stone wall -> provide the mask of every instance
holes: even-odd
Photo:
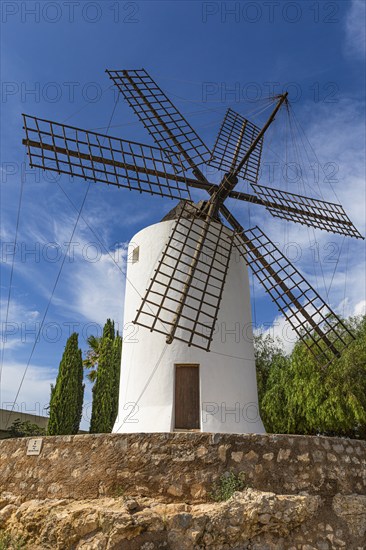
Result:
[[[44,498],[51,497],[81,499],[113,495],[122,489],[125,495],[140,495],[153,498],[160,497],[172,501],[203,502],[214,483],[224,471],[244,472],[247,483],[250,487],[263,491],[271,491],[281,494],[296,494],[303,491],[330,497],[339,494],[365,494],[366,475],[365,460],[366,442],[336,438],[277,435],[260,435],[172,433],[168,434],[111,434],[44,437],[40,456],[26,456],[27,439],[0,441],[0,487],[24,498]]]
[[[40,456],[26,456],[27,439],[0,441],[0,527],[25,536],[30,548],[114,549],[157,548],[176,549],[227,548],[268,550],[277,549],[329,550],[333,549],[362,550],[366,549],[366,442],[335,438],[276,435],[252,435],[181,433],[165,434],[121,434],[44,437]],[[243,472],[246,489],[225,503],[217,504],[210,502],[210,492],[222,474],[230,471]]]

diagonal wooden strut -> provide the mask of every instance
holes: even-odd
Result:
[[[86,180],[97,181],[142,192],[146,192],[179,199],[190,199],[189,188],[185,180],[187,172],[181,164],[174,163],[171,153],[160,148],[99,133],[24,114],[23,116],[26,139],[23,143],[27,146],[30,165],[39,167],[45,170],[54,171],[80,177]]]
[[[281,96],[274,110],[265,124],[251,144],[244,156],[235,169],[224,177],[222,181],[211,197],[209,202],[214,202],[218,207],[222,204],[236,185],[238,181],[238,174],[249,158],[264,135],[267,130],[274,120],[276,115],[283,103],[287,100],[288,92],[287,92]]]
[[[226,113],[218,133],[208,164],[226,172],[233,172],[238,161],[244,155],[261,129],[241,115],[229,108]],[[262,151],[263,139],[261,139],[250,157],[240,172],[240,177],[252,183],[256,183],[258,179],[260,162]]]
[[[253,187],[258,196],[234,191],[240,172],[244,167],[242,177],[250,181],[248,174],[251,163],[259,166],[263,137],[283,103],[287,101],[287,93],[277,97],[278,103],[262,130],[247,121],[240,126],[240,121],[235,127],[235,138],[230,145],[232,160],[224,168],[230,172],[223,177],[219,186],[211,184],[197,166],[204,162],[209,151],[197,134],[164,93],[144,70],[132,71],[106,71],[160,148],[155,148],[31,117],[36,128],[25,127],[27,139],[22,142],[27,146],[31,165],[117,186],[183,200],[186,208],[190,204],[182,193],[189,194],[189,187],[205,189],[211,198],[200,208],[193,207],[196,212],[175,225],[175,240],[171,238],[151,284],[151,294],[164,297],[160,303],[151,303],[159,309],[149,330],[154,330],[160,313],[169,312],[169,329],[164,332],[169,344],[174,339],[180,339],[191,345],[194,336],[207,339],[210,345],[222,295],[234,240],[232,231],[217,221],[219,210],[238,234],[241,255],[250,258],[252,268],[262,284],[289,321],[302,338],[301,330],[307,332],[308,338],[325,357],[329,349],[333,355],[341,355],[333,341],[338,337],[337,346],[346,342],[337,328],[344,325],[338,317],[334,330],[328,319],[333,313],[321,298],[277,248],[272,252],[263,232],[257,237],[252,230],[245,231],[223,204],[227,196],[265,206],[272,215],[293,221],[356,237],[361,237],[341,207],[331,209],[331,204],[300,196],[257,185]],[[173,276],[165,284],[166,288],[161,295],[154,285],[162,285],[157,276],[165,277],[164,259],[169,269],[174,262]],[[226,242],[225,260],[217,277],[215,264]],[[210,294],[210,276],[217,283],[218,295]],[[298,283],[291,271],[286,272],[289,265],[301,278]],[[246,123],[251,126],[250,138],[245,137]],[[186,177],[186,169],[192,169],[195,179]],[[204,307],[215,307],[214,314],[210,316]],[[113,148],[111,140],[118,141],[121,150]],[[172,242],[176,242],[175,255],[171,256]],[[42,130],[42,123],[50,124],[49,131]],[[66,136],[65,129],[75,132],[72,137]],[[321,323],[315,322],[314,307]],[[192,332],[187,336],[180,336],[183,330]],[[257,183],[258,169],[251,182]],[[62,132],[54,133],[54,126],[60,127]],[[149,303],[149,291],[142,303]],[[140,147],[140,154],[133,151],[134,146]],[[188,308],[198,315],[193,319]],[[201,334],[209,328],[210,336]],[[210,304],[213,295],[217,305]],[[322,307],[315,306],[318,297]],[[80,132],[85,133],[83,142],[80,138]],[[109,144],[108,148],[104,147],[105,138]],[[191,306],[195,299],[200,305]],[[178,166],[174,166],[173,159],[178,161]],[[279,263],[285,260],[285,268]],[[165,299],[170,305],[164,306]],[[321,351],[325,344],[326,352]]]
[[[165,335],[169,344],[173,340],[181,340],[191,346],[209,351],[212,340],[228,271],[233,243],[233,232],[216,220],[209,221],[205,218],[200,217],[200,208],[186,201],[173,226],[169,237],[137,313],[134,323]]]
[[[34,147],[47,150],[67,156],[101,164],[109,165],[109,166],[122,168],[139,173],[152,175],[156,175],[161,177],[174,179],[183,183],[187,181],[183,176],[173,175],[169,175],[168,173],[139,166],[121,162],[103,157],[88,154],[44,143],[42,143],[27,139],[22,139],[22,144],[28,147]]]
[[[215,186],[206,181],[189,178],[175,174],[171,174],[144,166],[139,166],[135,164],[124,163],[103,157],[84,153],[49,144],[28,139],[23,139],[23,144],[28,147],[37,148],[50,151],[57,154],[78,159],[82,159],[92,163],[97,163],[113,167],[121,168],[141,174],[146,174],[164,179],[170,179],[178,183],[186,184],[190,187],[203,189],[207,191],[211,194],[215,188]],[[231,190],[229,197],[249,202],[290,214],[300,216],[304,216],[304,211],[294,206],[290,206],[283,204],[279,204],[272,200],[260,198],[256,196]],[[348,234],[357,238],[363,238],[356,230],[351,231],[354,227],[352,223],[349,219],[339,219],[307,210],[306,217],[310,219],[320,220],[330,224],[338,223],[345,228],[337,233]],[[296,197],[306,200],[307,198],[299,195],[282,193],[286,196]],[[319,200],[319,204],[334,206],[341,206],[331,203],[327,203]],[[108,183],[113,185],[120,186],[117,182],[109,181]],[[345,232],[347,227],[351,228],[349,232]],[[331,228],[324,227],[324,229],[331,231]],[[301,217],[300,220],[293,219],[292,221],[301,221]],[[271,187],[267,189],[271,192]],[[62,172],[61,167],[58,171]],[[30,165],[34,165],[32,161]]]
[[[171,343],[173,341],[181,314],[187,299],[188,294],[194,275],[196,268],[208,230],[210,221],[211,221],[214,210],[213,206],[211,206],[207,214],[204,227],[200,234],[190,268],[189,268],[181,297],[180,302],[177,308],[172,327],[169,334],[166,339],[167,343]],[[129,82],[144,103],[151,111],[179,151],[186,160],[192,169],[194,174],[198,179],[208,183],[204,176],[193,160],[168,126],[162,119],[157,111],[151,103],[145,96],[130,76],[127,71],[123,71],[124,76]]]
[[[295,207],[276,203],[275,201],[261,198],[256,195],[252,195],[248,193],[233,190],[229,193],[228,198],[231,198],[279,210],[280,211],[284,211],[295,214],[303,215],[303,211]],[[210,184],[208,181],[198,180],[187,178],[187,184],[191,187],[205,190],[212,195],[216,187],[214,184]],[[309,211],[307,212],[307,216],[328,222],[334,222],[334,218],[321,214]],[[349,220],[342,220],[341,223],[350,227],[354,224]],[[334,203],[328,203],[325,201],[320,201],[318,202],[326,205],[328,204],[332,206],[341,206]],[[287,194],[301,198],[308,199],[308,197],[292,194]],[[358,238],[363,238],[360,234]]]
[[[176,146],[192,168],[196,167],[190,157],[184,149],[166,124],[162,119],[156,110],[148,100],[143,93],[138,87],[130,76],[127,71],[123,71],[125,78],[129,81],[130,85],[134,88],[135,92],[139,95],[143,102],[147,105],[166,132],[172,140]]]
[[[314,319],[306,310],[291,290],[283,281],[277,272],[269,264],[250,239],[244,238],[245,231],[238,221],[234,218],[228,209],[223,204],[220,209],[220,210],[224,216],[233,228],[242,239],[244,244],[255,258],[258,263],[262,265],[263,270],[267,271],[282,291],[284,295],[288,297],[289,301],[293,304],[311,327],[311,328],[319,337],[335,356],[339,357],[340,353],[334,344],[322,330]],[[309,289],[313,292],[315,296],[321,299],[314,289],[307,283]],[[287,260],[288,264],[291,265],[289,261]],[[299,333],[300,338],[303,336]],[[293,268],[296,273],[298,271]],[[348,330],[346,331],[352,336]],[[334,315],[334,317],[341,321]]]
[[[230,172],[234,172],[238,158],[240,152],[240,148],[243,137],[245,133],[245,131],[248,121],[244,119],[238,138],[236,148],[234,152],[234,153],[231,165]]]
[[[168,344],[172,343],[176,331],[178,326],[179,320],[186,302],[188,295],[189,290],[195,274],[196,268],[198,264],[205,241],[208,233],[211,220],[207,215],[204,220],[204,225],[200,233],[190,267],[189,267],[186,280],[183,288],[182,293],[179,304],[177,308],[170,333],[165,340]]]
[[[148,131],[158,145],[164,149],[170,150],[172,154],[176,155],[175,147],[191,168],[195,170],[197,163],[194,159],[199,160],[198,164],[205,162],[205,155],[209,156],[209,151],[197,134],[184,117],[144,69],[132,71],[125,70],[119,71],[106,70],[108,74]],[[182,143],[178,138],[179,136],[185,138]],[[192,156],[187,151],[194,152]],[[146,111],[142,106],[147,107]]]

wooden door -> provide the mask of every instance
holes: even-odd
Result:
[[[200,429],[200,409],[199,386],[199,365],[176,365],[175,372],[175,429]]]

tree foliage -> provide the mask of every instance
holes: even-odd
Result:
[[[279,433],[314,434],[341,436],[366,439],[366,317],[359,319],[350,319],[346,321],[357,338],[343,352],[340,358],[336,359],[325,368],[321,368],[304,343],[298,341],[289,357],[272,341],[263,337],[257,343],[258,379],[260,406],[263,421],[268,432]]]
[[[279,364],[281,365],[284,361],[285,357],[282,345],[279,339],[275,339],[268,334],[262,333],[254,336],[255,354],[257,376],[257,380],[259,399],[261,400],[265,393],[267,388],[268,380],[271,370]]]
[[[81,351],[78,347],[78,333],[73,333],[67,341],[61,362],[55,386],[51,385],[50,413],[50,417],[47,431],[48,435],[65,435],[78,433],[81,418],[84,392],[82,355]]]
[[[122,349],[122,339],[117,330],[116,336],[113,343],[113,347],[112,351],[113,357],[112,388],[113,388],[111,397],[112,401],[111,414],[111,422],[113,426],[117,417],[118,411],[119,396],[120,376],[121,359]]]
[[[35,436],[39,436],[46,435],[46,430],[38,425],[29,421],[21,421],[18,417],[12,424],[8,429],[10,438],[28,437]]]
[[[99,338],[93,337],[88,339],[89,347],[84,365],[91,370],[88,378],[94,381],[92,411],[90,427],[90,433],[111,433],[118,411],[119,382],[122,345],[122,339],[115,330],[114,322],[108,319],[103,330],[103,335]]]
[[[84,367],[89,370],[87,377],[92,383],[95,382],[97,374],[97,369],[100,350],[100,346],[102,338],[92,335],[87,338],[88,346],[89,346],[87,351],[86,356],[83,362]]]

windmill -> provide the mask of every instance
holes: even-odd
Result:
[[[258,412],[255,366],[251,329],[247,329],[247,336],[228,341],[218,329],[251,321],[249,288],[247,269],[248,265],[291,327],[323,367],[340,355],[353,336],[343,322],[260,228],[244,229],[225,204],[227,197],[264,206],[272,216],[341,235],[362,238],[340,205],[272,188],[258,183],[264,136],[280,109],[288,104],[287,93],[276,97],[273,111],[264,126],[260,128],[233,110],[228,109],[211,153],[186,120],[146,71],[142,70],[107,70],[109,77],[155,141],[156,147],[117,138],[23,114],[26,137],[24,141],[31,166],[105,183],[128,189],[179,200],[178,205],[160,222],[141,231],[133,238],[130,251],[132,260],[128,267],[125,306],[125,328],[121,375],[120,409],[115,431],[170,431],[174,429],[196,429],[204,431],[255,432],[264,431]],[[225,172],[219,184],[210,183],[200,168],[205,163]],[[191,201],[190,189],[200,189],[207,192],[207,199],[196,204]],[[239,192],[235,188],[240,180],[247,180],[254,194]],[[129,344],[131,329],[130,321],[136,326],[134,345]]]

